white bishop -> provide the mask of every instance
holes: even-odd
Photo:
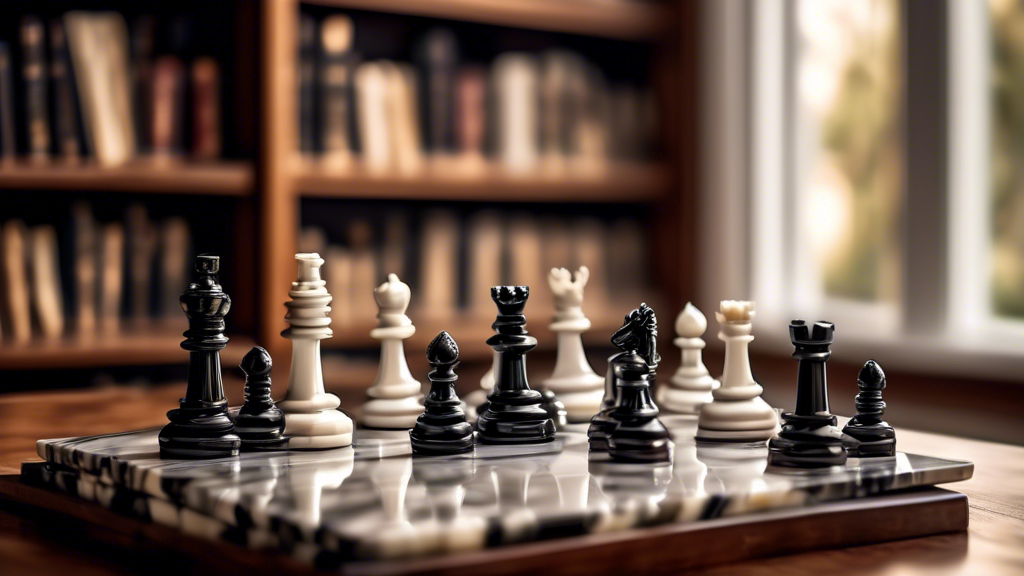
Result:
[[[410,303],[411,293],[409,287],[394,274],[389,274],[387,282],[374,289],[374,297],[379,308],[378,327],[369,332],[372,337],[381,341],[381,352],[379,368],[375,381],[367,391],[369,398],[363,408],[363,422],[367,427],[393,429],[410,429],[414,427],[418,416],[424,411],[421,402],[421,383],[412,376],[408,367],[403,342],[415,333],[415,327],[405,313]]]

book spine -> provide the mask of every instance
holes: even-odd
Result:
[[[153,72],[152,109],[150,130],[154,155],[171,155],[181,150],[182,134],[184,79],[184,66],[179,58],[172,56],[162,56],[156,62]]]
[[[321,28],[321,44],[323,52],[323,63],[320,80],[322,137],[322,146],[326,162],[335,164],[347,161],[352,156],[352,132],[350,120],[352,112],[352,90],[353,58],[351,53],[352,23],[348,17],[339,15],[326,18]]]
[[[193,156],[201,160],[213,160],[221,155],[220,108],[220,100],[219,67],[216,61],[208,57],[196,58],[192,65],[192,119]]]
[[[59,20],[51,21],[50,32],[51,59],[50,64],[50,79],[54,102],[54,110],[53,137],[57,156],[69,161],[77,160],[81,152],[78,130],[77,105],[71,77],[69,56],[63,25]]]
[[[298,93],[299,150],[302,154],[313,154],[316,150],[316,120],[315,115],[316,93],[316,24],[312,17],[305,15],[300,16],[299,33]]]
[[[34,160],[47,158],[50,148],[50,136],[47,109],[48,105],[45,66],[44,28],[41,20],[34,16],[25,16],[21,23],[21,37],[23,60],[22,69],[25,91],[25,104],[27,123],[27,139],[29,156]]]
[[[14,109],[11,67],[11,56],[8,44],[0,41],[0,161],[12,161],[16,153],[16,147],[14,121]]]

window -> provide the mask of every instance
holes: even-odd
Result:
[[[706,164],[706,180],[714,189],[701,195],[702,215],[733,214],[736,205],[746,202],[746,238],[723,252],[722,233],[703,235],[715,256],[705,259],[702,304],[708,305],[719,297],[749,297],[758,301],[759,339],[778,352],[789,348],[788,335],[777,327],[796,317],[831,320],[838,325],[836,355],[860,362],[872,355],[885,362],[952,372],[1017,375],[1024,364],[1018,352],[1024,340],[1024,33],[1024,4],[1007,0],[957,0],[931,6],[892,0],[797,0],[790,2],[750,2],[731,12],[708,2],[709,24],[733,28],[724,37],[745,42],[739,67],[711,53],[705,81],[744,88],[748,98],[708,104],[705,130],[720,133],[704,140],[719,146],[707,150],[716,160]],[[746,179],[715,175],[742,165]],[[736,131],[736,117],[742,118],[742,140],[725,130]],[[722,217],[707,224],[722,230]],[[728,230],[741,230],[737,222],[728,221]]]

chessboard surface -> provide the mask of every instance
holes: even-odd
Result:
[[[156,430],[79,438],[40,440],[36,448],[48,464],[24,469],[23,479],[49,485],[108,507],[126,509],[145,519],[209,538],[225,539],[254,548],[284,549],[310,562],[404,559],[497,547],[524,542],[621,531],[640,526],[694,523],[772,509],[813,508],[829,501],[860,498],[891,491],[969,479],[974,469],[970,463],[899,452],[895,458],[850,459],[846,466],[817,471],[768,468],[765,444],[694,443],[695,418],[671,416],[664,418],[675,439],[673,464],[658,466],[593,461],[589,456],[584,426],[570,426],[551,443],[516,447],[478,445],[475,453],[448,457],[412,457],[408,433],[357,429],[353,447],[325,451],[245,453],[236,458],[190,461],[160,459]]]

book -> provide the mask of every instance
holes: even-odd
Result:
[[[71,71],[71,66],[63,23],[58,19],[50,22],[50,85],[53,98],[53,132],[54,152],[57,157],[67,162],[77,161],[81,153],[80,139],[78,131],[78,109]]]
[[[31,338],[31,314],[28,277],[25,258],[26,254],[27,230],[22,220],[13,219],[6,222],[2,228],[2,248],[4,291],[6,303],[6,316],[9,320],[9,334],[12,341],[18,343],[28,342]]]
[[[129,316],[134,323],[143,323],[151,317],[150,309],[153,284],[153,266],[158,244],[158,235],[155,227],[149,219],[145,206],[136,203],[129,206],[126,213],[126,227],[128,274]]]
[[[298,65],[297,74],[298,86],[298,123],[299,151],[304,154],[312,154],[316,152],[317,129],[316,106],[316,82],[317,70],[316,47],[317,25],[313,17],[302,13],[299,18],[298,43]]]
[[[165,158],[181,153],[184,136],[184,99],[186,82],[184,65],[178,56],[166,55],[156,59],[153,70],[151,96],[150,132],[152,139],[152,151],[154,156]]]
[[[22,50],[22,71],[24,90],[24,103],[26,123],[26,141],[29,158],[34,161],[45,161],[50,155],[50,132],[48,114],[45,30],[41,19],[33,15],[28,15],[21,18],[20,35]]]
[[[107,333],[116,332],[120,327],[120,316],[124,282],[124,226],[120,223],[107,223],[102,227],[100,290],[98,315],[101,331]]]
[[[96,299],[97,267],[97,238],[96,225],[91,209],[86,202],[77,202],[72,207],[73,229],[73,248],[74,260],[73,264],[75,299],[75,327],[80,336],[94,333],[97,323]]]
[[[182,287],[187,286],[190,260],[190,232],[188,223],[185,219],[178,217],[171,217],[162,223],[160,234],[160,266],[159,315],[165,319],[179,319],[181,310],[178,298],[182,292]]]
[[[75,11],[64,15],[64,24],[81,106],[82,116],[89,146],[100,165],[111,166],[123,164],[132,157],[136,147],[132,113],[131,83],[129,77],[127,27],[122,15],[112,12],[95,12]]]
[[[192,62],[192,155],[198,160],[212,160],[220,156],[222,147],[221,138],[220,85],[220,69],[216,61],[210,57],[199,57]]]
[[[16,134],[14,122],[14,94],[11,68],[12,64],[9,46],[6,42],[0,42],[0,160],[5,162],[12,161],[16,155]]]
[[[132,80],[133,115],[136,134],[137,151],[141,154],[146,154],[152,151],[152,138],[150,117],[152,109],[152,95],[153,57],[156,40],[156,18],[151,15],[143,15],[134,20],[131,28]]]
[[[59,269],[57,238],[55,230],[52,226],[38,226],[30,230],[30,244],[31,258],[29,258],[31,273],[32,299],[41,333],[46,339],[58,339],[64,331],[63,299]]]
[[[387,101],[388,87],[387,75],[381,62],[367,62],[358,66],[354,75],[354,82],[356,98],[358,135],[361,146],[363,166],[371,173],[384,173],[392,167],[394,155],[393,151],[390,107]]]
[[[353,23],[349,17],[342,15],[335,15],[324,19],[320,31],[320,41],[322,53],[322,70],[320,76],[320,114],[322,129],[322,141],[323,159],[326,164],[333,167],[343,167],[350,164],[353,150],[351,121],[353,110],[352,80],[356,57],[352,52],[353,34]]]
[[[449,29],[437,28],[425,33],[416,51],[416,59],[420,75],[421,113],[423,122],[422,131],[425,136],[424,146],[430,154],[447,155],[454,151],[454,97],[456,70],[458,61],[458,49],[455,35]]]

